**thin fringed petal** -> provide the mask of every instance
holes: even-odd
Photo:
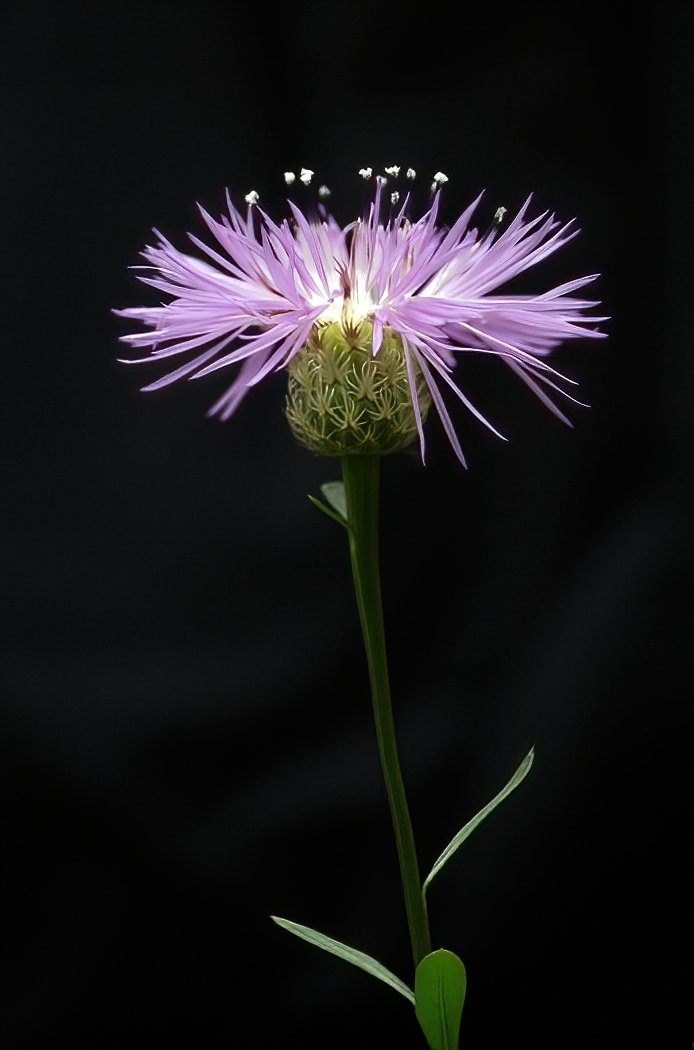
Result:
[[[413,353],[406,339],[403,339],[403,349],[405,357],[408,380],[409,387],[414,410],[414,414],[419,438],[421,459],[423,464],[425,463],[425,439],[422,415],[417,392],[417,385],[414,368],[413,359]]]
[[[204,353],[157,380],[148,384],[140,389],[144,392],[153,392],[171,384],[197,371],[221,349],[229,342],[232,337],[231,336],[210,348]]]
[[[455,430],[440,392],[423,356],[415,350],[419,367],[425,379],[435,407],[443,425],[446,434],[456,455],[463,467],[468,467],[458,440]]]
[[[572,421],[566,416],[543,390],[537,380],[532,378],[527,371],[513,361],[507,361],[508,366],[514,371],[548,409],[561,421],[570,427],[574,427]]]
[[[453,391],[465,406],[478,420],[498,437],[502,440],[507,440],[482,414],[469,400],[452,380],[447,371],[437,360],[435,356],[429,352],[425,346],[419,346],[420,360],[421,362],[421,357],[425,357],[435,371]]]
[[[226,421],[232,416],[250,388],[254,377],[263,363],[262,358],[250,357],[243,361],[234,383],[225,393],[208,411],[208,416],[218,415],[221,420]]]

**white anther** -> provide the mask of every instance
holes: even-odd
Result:
[[[259,194],[255,190],[251,190],[248,194],[245,195],[245,201],[250,205],[254,205],[258,202],[259,198]]]
[[[392,204],[396,204],[398,201],[400,197],[399,191],[395,191],[391,193],[390,198]]]
[[[383,168],[387,174],[397,178],[400,172],[400,166],[395,165],[388,167]]]
[[[284,173],[284,180],[287,185],[291,185],[295,182],[296,176],[294,172],[288,171]]]
[[[386,185],[388,180],[385,176],[379,175],[377,176],[376,177],[376,181],[380,186],[384,186]]]
[[[327,185],[321,185],[318,190],[318,196],[321,198],[326,198],[331,195],[331,191]]]
[[[373,173],[373,169],[370,167],[366,167],[368,168],[363,168],[359,169],[358,174],[366,180],[370,179]]]
[[[302,168],[299,177],[300,181],[306,186],[309,185],[314,174],[313,170]]]
[[[443,173],[443,172],[439,171],[434,174],[433,178],[434,184],[443,185],[449,181],[448,177]]]
[[[505,215],[508,209],[506,207],[500,206],[496,211],[494,215],[494,223],[498,225],[502,222]]]
[[[416,170],[411,167],[407,169],[406,174],[406,178],[413,181],[416,176]]]

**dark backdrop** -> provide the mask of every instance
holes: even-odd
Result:
[[[238,199],[253,186],[280,210],[283,170],[308,166],[333,188],[332,210],[347,221],[362,204],[357,168],[395,163],[448,174],[447,219],[485,188],[489,207],[517,208],[526,196],[581,225],[583,234],[535,275],[540,287],[595,270],[610,317],[608,342],[576,345],[556,355],[592,407],[571,409],[576,428],[565,428],[493,362],[464,364],[464,386],[511,438],[504,445],[452,406],[471,468],[459,467],[434,420],[428,428],[429,466],[407,453],[383,463],[383,578],[401,751],[423,866],[500,787],[534,743],[537,763],[520,790],[477,832],[430,891],[434,940],[464,957],[470,978],[462,1041],[467,1050],[690,1047],[691,643],[686,614],[691,585],[685,494],[691,444],[689,119],[689,21],[666,6],[613,22],[606,5],[553,9],[371,4],[229,4],[204,3],[9,3],[1,14],[4,416],[2,799],[3,1047],[421,1047],[409,1005],[384,986],[276,928],[267,916],[279,913],[364,949],[409,980],[407,941],[394,850],[377,760],[344,535],[307,501],[338,467],[295,446],[283,421],[281,376],[257,389],[228,426],[204,418],[225,377],[143,396],[138,372],[116,364],[123,326],[110,308],[153,301],[128,270],[155,225],[182,246],[186,230],[201,232],[194,202],[219,210],[226,185]]]

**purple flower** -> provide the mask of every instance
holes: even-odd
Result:
[[[562,385],[572,382],[548,365],[547,356],[567,339],[604,336],[594,325],[606,319],[586,312],[599,303],[573,295],[598,275],[582,277],[537,294],[499,294],[498,289],[554,253],[579,232],[546,212],[528,219],[529,199],[507,226],[500,208],[484,234],[469,225],[481,194],[449,228],[438,224],[440,189],[447,177],[436,173],[429,209],[415,222],[408,217],[410,199],[385,190],[386,177],[377,177],[374,199],[364,216],[342,228],[321,204],[311,219],[289,200],[290,218],[276,224],[257,204],[257,193],[248,193],[246,215],[236,210],[227,193],[228,212],[217,221],[201,208],[202,216],[214,240],[214,247],[190,233],[189,237],[205,258],[180,251],[158,232],[156,244],[143,249],[139,279],[165,295],[162,305],[129,308],[115,312],[146,326],[146,331],[123,336],[121,341],[149,354],[136,360],[178,364],[143,390],[155,390],[184,378],[199,378],[216,371],[238,366],[233,382],[209,412],[225,420],[231,416],[248,390],[270,373],[295,366],[297,357],[328,329],[352,346],[360,341],[375,362],[384,347],[396,347],[402,362],[413,436],[418,435],[424,456],[423,420],[429,401],[434,405],[457,456],[465,461],[443,394],[448,387],[476,417],[498,435],[491,423],[473,406],[453,378],[458,355],[472,353],[491,354],[503,360],[559,419],[570,422],[554,402],[557,395],[572,399]],[[312,173],[302,171],[301,181],[307,184]]]

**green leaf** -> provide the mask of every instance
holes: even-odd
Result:
[[[330,518],[346,528],[348,523],[338,514],[332,509],[320,500],[309,493],[308,497],[311,503]]]
[[[457,955],[444,949],[433,951],[419,962],[415,976],[415,1013],[431,1050],[458,1050],[459,1031],[466,990],[466,974],[464,965]]]
[[[381,980],[397,991],[414,1004],[415,997],[411,989],[379,962],[371,957],[357,950],[312,929],[273,915],[271,917],[276,924],[306,941],[353,964],[369,974]]]
[[[422,887],[423,894],[425,894],[428,886],[434,877],[468,837],[485,818],[518,786],[528,773],[532,765],[534,757],[534,747],[523,760],[511,778],[498,794],[463,827],[454,837],[435,862]]]
[[[327,504],[311,495],[308,497],[312,504],[328,516],[343,526],[348,527],[346,499],[343,481],[335,481],[321,484],[321,491],[326,500]]]
[[[347,508],[345,490],[343,481],[335,481],[324,483],[321,487],[321,492],[330,506],[347,522]]]

